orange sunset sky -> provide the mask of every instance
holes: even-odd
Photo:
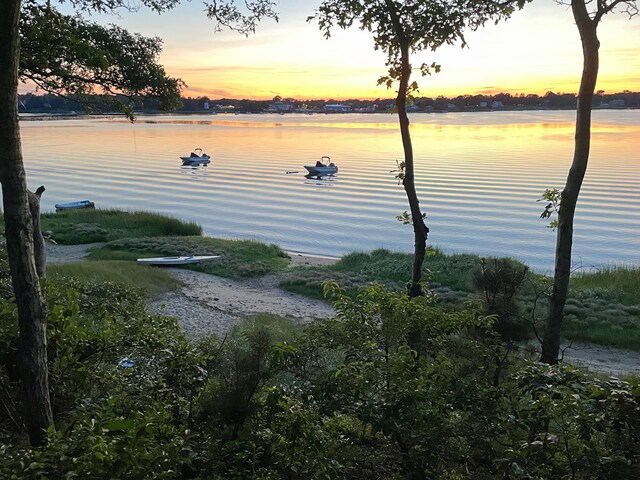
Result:
[[[169,13],[158,15],[145,10],[119,16],[93,16],[94,20],[104,23],[115,23],[148,36],[158,36],[164,39],[164,50],[160,59],[169,74],[183,79],[188,84],[184,96],[198,96],[258,99],[269,99],[277,95],[302,99],[390,98],[394,93],[376,85],[377,78],[385,72],[384,55],[374,51],[371,36],[354,28],[348,31],[335,30],[332,39],[325,40],[315,23],[305,22],[319,4],[319,0],[280,0],[278,8],[281,15],[279,24],[269,19],[259,26],[257,33],[247,38],[233,32],[214,33],[214,23],[206,18],[203,4],[198,0],[183,3]],[[442,64],[442,72],[419,80],[421,87],[419,96],[428,96],[507,92],[514,93],[576,92],[581,71],[581,54],[580,41],[569,7],[547,0],[536,0],[507,21],[496,25],[491,24],[467,35],[468,48],[446,46],[437,51],[414,55],[412,63],[417,66],[424,61]],[[606,15],[600,26],[601,56],[600,74],[597,88],[612,93],[625,90],[640,91],[640,17],[630,19],[623,12]]]

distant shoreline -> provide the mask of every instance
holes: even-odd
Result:
[[[345,112],[301,111],[276,113],[278,112],[245,112],[241,111],[233,112],[199,111],[173,112],[135,112],[135,116],[184,116],[199,115],[212,116],[223,115],[227,116],[244,115],[276,115],[280,116],[303,115],[329,115],[333,116],[350,115],[371,115],[394,114],[394,112],[386,111],[364,112]],[[86,113],[57,112],[55,113],[19,113],[18,118],[23,121],[34,121],[63,120],[120,117],[125,117],[121,112],[84,114]],[[504,107],[495,109],[479,108],[459,108],[447,110],[415,111],[409,112],[411,114],[429,114],[468,113],[529,112],[566,111],[576,111],[576,108],[552,108]],[[640,110],[640,107],[594,107],[592,111],[619,111]]]

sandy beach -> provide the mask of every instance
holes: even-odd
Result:
[[[269,276],[244,280],[232,280],[203,273],[176,268],[166,269],[183,284],[179,289],[150,300],[149,311],[175,316],[187,338],[195,339],[207,333],[223,335],[244,317],[261,313],[268,313],[290,318],[301,323],[306,323],[318,318],[330,317],[335,313],[332,307],[325,302],[290,293],[278,288],[276,276]],[[640,352],[580,342],[565,342],[562,346],[565,361],[599,372],[614,375],[635,374],[640,376]],[[51,264],[82,261],[89,249],[99,244],[64,246],[47,243],[47,262]],[[327,265],[338,260],[334,258],[309,256],[291,253],[291,264]],[[540,348],[536,341],[532,341],[526,347],[532,349]]]

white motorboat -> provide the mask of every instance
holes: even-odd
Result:
[[[330,156],[322,156],[320,160],[317,161],[315,165],[305,165],[304,168],[308,171],[310,176],[321,176],[338,173],[338,166],[331,162]]]
[[[65,203],[57,204],[54,205],[57,210],[79,209],[86,208],[95,208],[95,203],[89,200],[83,200],[81,201],[77,201]]]
[[[206,165],[210,163],[210,156],[203,152],[201,148],[197,148],[192,152],[191,152],[189,156],[181,156],[182,162],[183,160],[183,165],[195,166],[200,165]]]
[[[221,257],[219,256],[172,256],[164,257],[144,258],[140,258],[136,261],[141,264],[154,265],[181,265],[197,263],[203,262],[208,260],[212,260]]]

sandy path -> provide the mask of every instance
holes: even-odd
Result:
[[[268,313],[290,318],[301,323],[308,322],[314,319],[334,316],[334,309],[327,303],[284,291],[277,287],[277,280],[270,276],[250,280],[236,281],[203,273],[173,268],[167,270],[184,284],[179,291],[170,293],[151,302],[149,306],[150,310],[178,317],[186,335],[193,339],[205,333],[224,334],[244,317],[261,313]]]

